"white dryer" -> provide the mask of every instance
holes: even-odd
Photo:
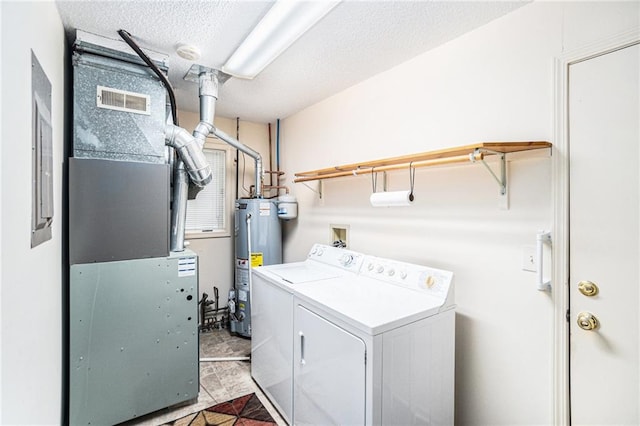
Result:
[[[265,266],[253,269],[252,290],[252,330],[251,375],[286,421],[292,425],[293,415],[293,292],[295,287],[303,283],[310,285],[316,284],[321,285],[330,280],[347,276],[354,277],[359,272],[364,255],[352,251],[316,244],[311,249],[305,261],[285,264]]]
[[[357,254],[355,265],[359,267],[358,273],[343,274],[320,280],[301,281],[286,287],[265,268],[260,271],[264,279],[260,287],[275,289],[282,299],[279,307],[292,322],[292,334],[282,333],[282,347],[291,348],[293,358],[288,371],[292,371],[293,394],[291,414],[288,421],[296,425],[453,424],[454,392],[454,314],[452,273],[422,266]],[[334,257],[348,263],[354,254],[344,253]],[[258,280],[254,280],[254,291],[258,290]]]

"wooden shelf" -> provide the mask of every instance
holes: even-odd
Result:
[[[483,142],[475,144],[414,154],[338,166],[310,171],[296,173],[294,183],[348,176],[354,176],[404,168],[414,167],[414,168],[457,163],[483,161],[486,155],[500,155],[504,163],[504,154],[552,147],[551,142],[541,141],[527,141],[525,142]]]

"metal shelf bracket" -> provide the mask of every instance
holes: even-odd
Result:
[[[317,189],[315,189],[303,182],[304,187],[305,186],[313,192],[317,194],[318,194],[318,199],[323,201],[323,197],[324,183],[322,180],[319,180]]]
[[[476,148],[473,153],[469,155],[470,161],[473,163],[477,162],[476,158],[480,158],[480,160],[487,170],[491,174],[498,184],[500,188],[500,193],[502,196],[506,196],[507,192],[506,158],[506,154],[505,153],[484,149]],[[498,177],[494,171],[490,167],[485,160],[483,155],[480,155],[485,153],[490,154],[497,155],[499,159],[500,163],[500,177]]]

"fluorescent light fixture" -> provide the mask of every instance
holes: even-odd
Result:
[[[252,79],[289,47],[301,36],[337,5],[340,1],[313,1],[279,0],[272,7],[223,66],[221,71],[239,78]]]

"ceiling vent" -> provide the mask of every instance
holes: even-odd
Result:
[[[150,96],[148,95],[120,90],[101,86],[97,86],[97,107],[100,108],[110,109],[119,111],[150,115]]]

